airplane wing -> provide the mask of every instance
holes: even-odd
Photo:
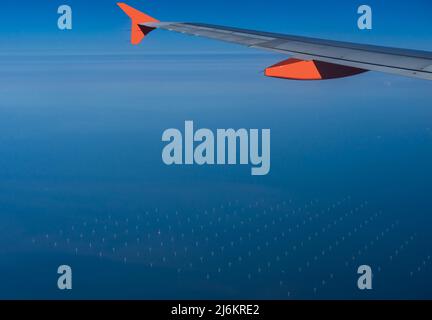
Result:
[[[292,57],[266,69],[265,76],[299,80],[320,80],[346,77],[369,71],[376,71],[428,80],[432,80],[432,52],[360,44],[289,35],[265,32],[199,23],[161,22],[123,3],[117,4],[132,18],[132,44],[138,44],[150,32],[156,29],[161,29],[233,43],[253,48],[287,54]]]

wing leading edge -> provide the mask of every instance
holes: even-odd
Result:
[[[368,71],[376,71],[423,79],[432,80],[432,52],[376,46],[312,38],[228,27],[197,23],[161,22],[148,16],[131,16],[133,27],[137,24],[144,35],[155,29],[161,29],[233,43],[249,47],[290,55],[292,57],[266,69],[265,74],[271,77],[302,80],[317,80],[338,78],[355,75]],[[125,4],[119,4],[125,11]]]

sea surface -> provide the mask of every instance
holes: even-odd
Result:
[[[264,78],[261,70],[285,58],[274,54],[88,55],[23,55],[4,55],[0,61],[0,299],[309,299],[432,298],[432,205],[431,201],[432,161],[432,90],[429,82],[370,72],[353,78],[318,82],[298,82]],[[162,161],[162,132],[169,128],[183,129],[185,120],[193,120],[196,128],[271,129],[271,170],[268,176],[251,176],[250,166],[165,166]],[[57,289],[57,267],[66,264],[73,269],[73,290],[66,292]],[[357,287],[357,268],[368,264],[373,270],[373,291],[360,291]]]

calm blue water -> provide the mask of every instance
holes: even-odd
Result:
[[[3,56],[0,66],[0,298],[93,298],[172,299],[205,298],[213,299],[432,298],[431,222],[432,92],[429,82],[372,73],[349,79],[315,83],[286,81],[264,78],[259,71],[281,59],[277,55],[205,55]],[[272,169],[267,177],[251,177],[249,166],[201,167],[167,167],[161,162],[162,132],[169,128],[183,128],[185,120],[193,120],[198,128],[270,128],[272,132]],[[57,291],[57,266],[68,263],[73,269],[74,289],[69,293]],[[357,288],[357,266],[369,264],[374,270],[374,291],[360,292]]]

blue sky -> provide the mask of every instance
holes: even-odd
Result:
[[[404,1],[379,1],[375,0],[361,1],[284,1],[280,0],[268,1],[229,1],[225,0],[211,1],[186,0],[182,1],[160,0],[149,0],[145,1],[131,0],[125,2],[161,20],[176,21],[204,22],[262,30],[376,44],[432,50],[432,44],[429,40],[431,31],[430,18],[432,4],[428,0]],[[3,53],[16,52],[100,53],[113,52],[164,52],[207,51],[246,52],[247,50],[234,45],[215,43],[209,40],[189,38],[162,32],[153,35],[139,48],[132,48],[128,43],[129,21],[116,5],[116,1],[107,0],[91,1],[73,0],[49,1],[45,0],[36,2],[28,0],[20,1],[3,0],[0,14],[0,48]],[[359,32],[356,22],[358,6],[365,3],[371,5],[374,11],[374,31]],[[74,15],[74,30],[67,33],[57,30],[57,7],[62,4],[67,4],[72,7]]]

